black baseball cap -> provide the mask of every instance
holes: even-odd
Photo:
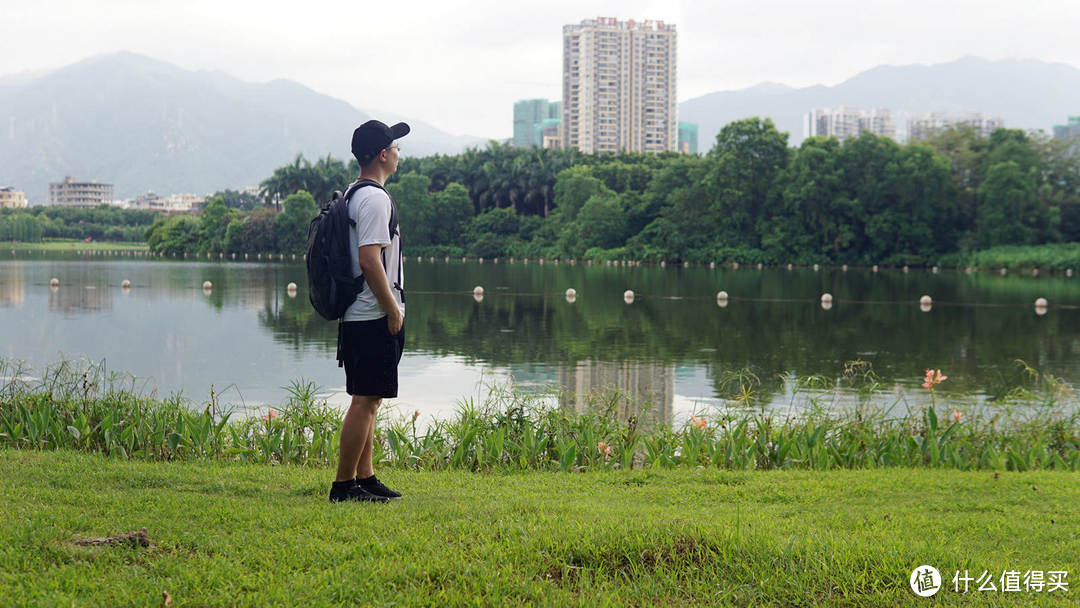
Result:
[[[368,163],[380,152],[387,147],[395,140],[407,135],[410,131],[410,126],[403,122],[398,123],[390,127],[378,120],[369,120],[355,129],[352,136],[351,149],[353,154],[361,165]]]

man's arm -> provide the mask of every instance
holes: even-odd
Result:
[[[382,310],[387,313],[388,328],[392,336],[400,332],[403,321],[402,314],[393,296],[385,270],[382,265],[381,250],[381,245],[373,244],[359,247],[358,256],[359,263],[365,281],[375,296]]]

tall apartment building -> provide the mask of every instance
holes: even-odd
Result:
[[[24,208],[29,206],[24,192],[18,191],[10,186],[0,188],[0,208]]]
[[[514,128],[513,145],[517,147],[551,147],[544,144],[546,130],[550,134],[557,134],[561,122],[562,106],[561,102],[550,102],[546,99],[518,100],[514,105]]]
[[[113,200],[114,189],[112,184],[106,184],[95,182],[76,182],[72,177],[68,176],[60,183],[50,183],[48,204],[76,207],[95,207],[102,204],[111,204]]]
[[[1080,137],[1080,116],[1070,116],[1066,125],[1055,125],[1053,128],[1053,134],[1055,138],[1065,140],[1070,140],[1074,138]]]
[[[864,132],[895,139],[897,134],[890,110],[875,108],[868,109],[840,106],[841,107],[814,109],[804,115],[803,133],[805,137],[821,136],[826,137],[835,137],[842,141],[850,137],[857,137]]]
[[[564,63],[563,67],[562,144],[564,148],[573,147],[587,153],[630,151],[637,152],[677,151],[678,129],[676,87],[677,36],[675,26],[661,21],[619,21],[615,18],[598,18],[563,26]]]
[[[973,127],[980,137],[989,137],[993,131],[1004,126],[1003,120],[999,117],[985,116],[982,112],[973,111],[969,112],[955,113],[935,112],[927,115],[914,118],[909,121],[908,142],[924,141],[943,131],[962,125]]]

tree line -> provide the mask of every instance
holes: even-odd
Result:
[[[142,210],[127,210],[107,205],[94,208],[80,208],[57,206],[37,206],[15,209],[0,209],[0,240],[12,240],[26,242],[38,242],[45,238],[59,238],[138,242],[144,242],[146,229],[161,213]]]
[[[458,154],[403,159],[387,187],[399,206],[408,255],[461,255],[760,263],[939,264],[961,253],[1005,245],[1032,245],[1080,240],[1080,156],[1065,142],[1015,129],[999,129],[985,139],[966,126],[942,132],[926,142],[903,144],[867,133],[841,142],[833,138],[809,138],[795,149],[769,119],[749,118],[725,125],[708,154],[583,154],[576,150],[518,148],[496,142]],[[232,191],[218,192],[198,215],[151,216],[152,225],[136,224],[153,250],[164,252],[302,252],[309,221],[335,190],[343,190],[360,172],[355,160],[345,162],[329,156],[311,162],[299,156],[261,182],[259,197]]]
[[[841,142],[834,138],[809,138],[794,150],[769,119],[751,118],[730,123],[718,134],[715,146],[705,156],[634,154],[585,155],[575,150],[523,149],[497,143],[458,154],[404,159],[388,187],[399,206],[409,254],[582,258],[767,263],[932,264],[955,253],[1006,245],[1030,245],[1080,240],[1080,158],[1062,141],[1014,129],[999,129],[986,139],[966,125],[942,132],[928,141],[904,145],[869,133]],[[313,164],[298,158],[262,183],[265,202],[272,202],[301,187],[321,202],[354,178],[359,167],[326,157]]]

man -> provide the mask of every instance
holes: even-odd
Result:
[[[352,151],[362,170],[348,202],[349,217],[356,225],[350,232],[350,246],[357,254],[353,262],[353,275],[364,277],[356,301],[347,309],[339,327],[338,362],[345,369],[347,388],[352,400],[341,429],[338,470],[328,498],[334,502],[352,500],[385,503],[402,495],[381,484],[374,474],[372,459],[375,418],[383,398],[396,398],[398,390],[397,368],[404,346],[404,299],[400,233],[397,229],[397,206],[383,188],[387,179],[397,171],[401,145],[395,141],[408,134],[411,128],[403,122],[390,127],[377,120],[369,120],[355,130],[352,139]]]

